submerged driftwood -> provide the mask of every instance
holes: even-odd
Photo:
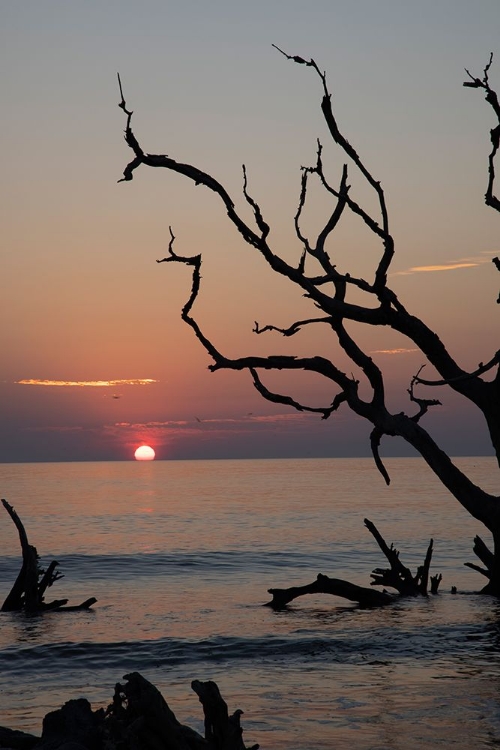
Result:
[[[369,519],[364,519],[365,525],[374,537],[389,563],[390,567],[386,569],[376,568],[371,575],[371,586],[382,586],[395,589],[399,596],[427,596],[430,579],[430,593],[436,594],[442,578],[441,574],[429,577],[429,573],[433,550],[433,539],[430,540],[423,565],[419,566],[415,575],[401,562],[398,551],[392,543],[389,547],[376,527]],[[320,573],[316,580],[309,584],[282,589],[278,588],[267,589],[273,598],[267,605],[275,609],[282,609],[295,599],[306,594],[316,594],[321,593],[333,595],[353,601],[364,607],[382,606],[393,602],[398,596],[384,591],[380,592],[372,588],[362,587],[341,579],[331,578]]]
[[[100,709],[93,711],[88,700],[82,698],[66,702],[60,709],[46,715],[43,721],[43,728],[41,737],[0,727],[0,747],[7,747],[13,750],[258,750],[258,743],[246,749],[242,737],[243,731],[240,725],[241,710],[235,711],[231,716],[215,682],[194,680],[191,685],[203,706],[205,730],[205,737],[179,722],[158,689],[137,671],[124,676],[125,684],[117,683],[111,703],[106,710]]]
[[[32,613],[47,611],[75,611],[89,608],[98,600],[90,598],[78,605],[66,606],[69,599],[62,599],[45,602],[44,598],[46,590],[56,581],[64,576],[56,568],[60,564],[56,561],[52,561],[45,571],[40,567],[37,549],[29,543],[25,528],[14,508],[3,498],[2,503],[13,521],[18,531],[22,552],[23,559],[21,569],[11,590],[1,607],[1,611],[24,611]]]

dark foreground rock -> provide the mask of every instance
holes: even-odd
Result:
[[[105,709],[93,710],[88,700],[82,698],[68,701],[61,708],[46,715],[43,721],[41,737],[6,728],[0,726],[0,748],[14,750],[257,750],[259,746],[246,747],[242,738],[243,731],[240,725],[241,710],[236,710],[231,716],[216,683],[211,681],[193,681],[191,686],[198,696],[203,708],[204,715],[205,737],[179,722],[158,689],[138,673],[134,672],[124,676],[125,684],[117,683],[111,704]]]

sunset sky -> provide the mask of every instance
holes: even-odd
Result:
[[[500,253],[500,216],[484,206],[492,115],[480,91],[462,87],[465,67],[479,76],[493,51],[490,81],[500,90],[500,3],[496,0],[350,0],[255,0],[245,3],[234,0],[84,0],[3,0],[0,7],[2,214],[0,369],[0,462],[131,459],[139,443],[152,445],[159,459],[288,456],[368,456],[370,426],[342,409],[328,421],[262,401],[247,373],[209,372],[210,359],[179,316],[191,288],[189,269],[176,264],[157,264],[167,253],[170,224],[181,256],[203,252],[203,287],[194,313],[218,348],[229,356],[253,353],[335,353],[325,327],[291,339],[251,333],[255,321],[285,327],[311,312],[300,292],[272,274],[255,250],[243,244],[216,197],[177,174],[140,167],[132,182],[117,183],[131,155],[123,139],[125,119],[118,105],[117,71],[121,74],[127,106],[134,110],[133,128],[144,150],[194,164],[220,180],[247,217],[241,198],[242,164],[246,165],[249,189],[270,224],[273,249],[289,259],[301,257],[292,226],[300,189],[300,167],[315,163],[317,137],[323,143],[332,181],[337,182],[344,158],[331,147],[320,110],[321,82],[311,69],[288,62],[272,45],[315,61],[326,73],[340,127],[385,189],[396,252],[389,281],[407,307],[433,327],[462,366],[472,369],[491,358],[498,347],[498,274],[490,260]],[[493,453],[480,416],[455,394],[439,392],[443,404],[422,423],[453,456]],[[394,409],[408,408],[408,383],[425,360],[411,342],[390,331],[357,330],[358,340],[385,371]],[[339,229],[333,250],[339,270],[369,278],[380,249],[358,221],[348,220]],[[328,405],[335,394],[323,384],[296,376],[283,378],[281,388],[314,405]],[[312,191],[308,226],[318,228],[328,203]],[[382,445],[385,455],[408,454],[406,446],[388,437]],[[367,189],[353,179],[357,198],[372,206]],[[273,375],[264,382],[277,389],[281,380]]]

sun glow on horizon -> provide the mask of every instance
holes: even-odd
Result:
[[[154,449],[147,445],[141,445],[135,450],[134,456],[137,461],[150,461],[155,459],[155,453]]]

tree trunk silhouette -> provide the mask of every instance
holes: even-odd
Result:
[[[201,254],[183,257],[174,250],[175,236],[171,228],[168,255],[156,262],[176,262],[191,267],[192,287],[181,315],[212,359],[210,371],[231,370],[248,372],[257,391],[267,400],[328,419],[344,404],[371,424],[370,445],[376,465],[387,484],[391,480],[379,452],[381,440],[386,436],[400,436],[418,452],[442,483],[467,511],[491,532],[494,546],[486,573],[489,580],[483,591],[500,595],[500,498],[477,485],[451,460],[421,423],[429,409],[440,405],[440,400],[421,395],[421,389],[439,390],[445,395],[448,387],[472,402],[483,415],[499,465],[500,457],[500,351],[490,352],[489,358],[472,370],[466,369],[453,357],[435,331],[406,308],[388,283],[388,274],[395,250],[395,243],[389,227],[389,215],[383,188],[339,128],[326,78],[314,60],[288,54],[276,48],[285,58],[310,69],[319,79],[322,90],[321,109],[328,134],[346,161],[335,183],[326,175],[323,162],[323,145],[318,141],[315,164],[302,168],[298,202],[294,223],[299,249],[295,263],[290,263],[273,250],[270,240],[270,227],[258,202],[250,195],[246,170],[243,166],[243,203],[253,216],[252,222],[245,220],[227,190],[211,175],[190,164],[179,162],[166,155],[146,153],[131,128],[132,111],[128,110],[119,76],[120,106],[126,116],[125,139],[134,156],[125,168],[121,182],[132,180],[136,169],[142,165],[165,169],[185,176],[196,185],[203,185],[219,198],[230,222],[247,243],[259,252],[273,272],[286,278],[300,294],[311,302],[311,316],[291,323],[286,327],[255,323],[254,334],[276,333],[290,337],[313,326],[327,326],[335,344],[350,360],[349,369],[339,367],[334,360],[321,356],[244,356],[233,358],[222,353],[192,314],[201,288]],[[391,412],[386,401],[386,390],[382,370],[358,342],[351,322],[374,328],[386,327],[401,334],[418,348],[437,376],[426,379],[422,378],[422,367],[413,375],[408,389],[409,405],[406,411]],[[357,217],[380,244],[380,256],[370,279],[338,270],[330,242],[335,229],[346,213]],[[264,383],[262,372],[283,370],[313,373],[330,382],[335,394],[329,403],[317,406],[299,401],[287,393],[271,391]],[[489,82],[491,56],[481,78],[469,77],[464,86],[483,89],[497,121],[490,135],[492,147],[488,162],[488,184],[485,199],[488,206],[500,212],[500,200],[494,195],[495,159],[500,143],[500,107],[497,96]],[[303,213],[310,196],[309,186],[314,179],[332,200],[329,218],[313,233],[303,228]],[[348,163],[376,197],[377,211],[366,208],[356,199],[348,182]],[[494,267],[500,271],[500,259],[493,258]],[[367,302],[361,305],[359,291]]]

